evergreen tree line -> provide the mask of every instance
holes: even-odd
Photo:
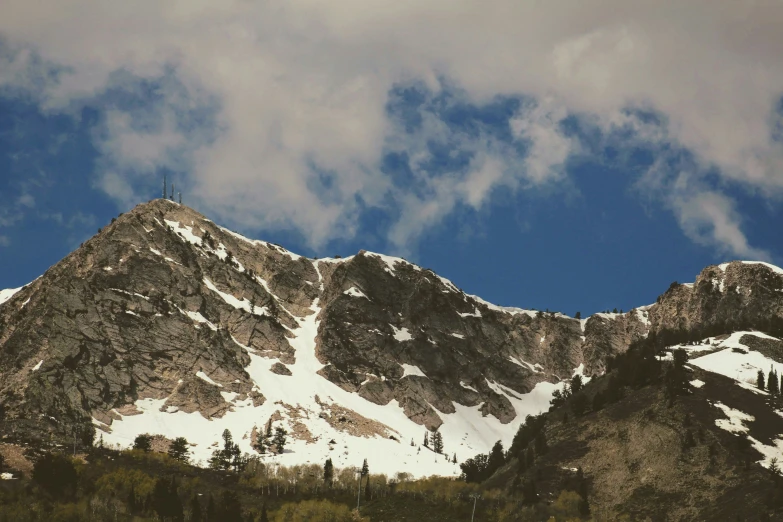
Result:
[[[776,370],[771,367],[766,379],[763,370],[759,369],[757,375],[757,386],[759,389],[768,391],[773,396],[780,396],[783,389],[783,375],[779,376]]]

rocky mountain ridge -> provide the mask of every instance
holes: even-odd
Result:
[[[307,259],[271,243],[249,239],[214,224],[196,211],[167,200],[154,200],[122,215],[31,284],[0,296],[0,431],[24,431],[32,436],[63,435],[74,425],[92,423],[112,442],[127,446],[138,429],[173,435],[182,430],[218,431],[229,425],[249,452],[252,426],[272,417],[288,426],[299,441],[291,452],[315,460],[349,440],[366,442],[376,452],[380,441],[394,459],[422,460],[411,439],[442,426],[447,450],[466,455],[485,450],[497,439],[510,440],[525,415],[547,409],[552,392],[576,371],[601,374],[608,356],[624,351],[633,340],[662,329],[689,328],[736,316],[783,315],[783,280],[777,267],[737,262],[704,269],[693,285],[673,285],[655,304],[622,314],[599,314],[580,320],[557,314],[499,307],[463,292],[448,280],[404,260],[363,251],[348,258]],[[199,453],[207,454],[206,434]],[[441,463],[444,475],[455,470]]]

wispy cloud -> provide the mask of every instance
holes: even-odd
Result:
[[[99,163],[97,185],[125,206],[156,181],[159,168],[173,169],[185,178],[190,199],[221,218],[245,227],[297,228],[313,246],[355,234],[362,209],[381,206],[397,216],[388,236],[396,245],[410,245],[426,230],[460,208],[483,209],[497,189],[527,190],[564,180],[568,155],[587,153],[560,130],[559,121],[567,114],[593,115],[614,129],[631,125],[636,135],[670,143],[690,152],[697,167],[686,192],[671,182],[661,194],[690,238],[746,255],[764,255],[741,238],[740,217],[730,198],[698,173],[710,171],[720,181],[776,199],[783,193],[783,149],[774,138],[773,110],[783,91],[782,41],[783,9],[779,4],[691,0],[674,4],[614,0],[596,5],[578,1],[527,3],[512,0],[403,2],[372,5],[354,0],[335,3],[298,0],[282,3],[137,1],[131,5],[73,0],[48,2],[45,7],[20,0],[6,0],[0,8],[0,34],[8,43],[0,59],[0,87],[37,96],[44,110],[71,110],[133,83],[137,91],[155,100],[151,110],[129,104],[106,107],[106,119],[95,139],[104,159]],[[498,95],[538,100],[508,118],[517,145],[483,132],[459,133],[430,113],[419,130],[400,129],[384,110],[393,86],[418,79],[432,92],[442,91],[444,77],[460,88],[469,104],[482,107]],[[432,155],[422,144],[443,139],[469,156],[467,165],[434,177],[427,167]],[[404,144],[416,183],[408,188],[394,183],[380,168],[390,145]],[[646,124],[622,111],[628,108],[647,107],[667,119],[664,126]],[[140,79],[155,86],[151,89],[138,89]],[[201,121],[205,106],[213,113]]]

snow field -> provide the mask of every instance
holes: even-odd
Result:
[[[702,344],[695,346],[681,346],[687,351],[698,354],[698,352],[717,348],[719,351],[705,355],[693,357],[687,364],[734,379],[739,386],[760,393],[767,393],[748,383],[756,381],[758,371],[762,370],[766,376],[770,369],[776,370],[779,374],[783,374],[783,364],[768,358],[759,352],[751,350],[738,341],[745,335],[752,335],[763,338],[772,338],[760,332],[747,331],[733,333],[726,339],[720,342],[715,346],[707,343],[714,338],[706,339]],[[748,353],[735,352],[732,348],[740,348]]]

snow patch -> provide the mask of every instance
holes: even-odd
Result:
[[[479,393],[475,388],[469,385],[464,383],[465,382],[460,381],[460,386],[466,389],[470,390],[474,392]]]
[[[32,371],[36,371],[39,370],[44,362],[44,360],[40,360],[32,369]]]
[[[207,376],[203,371],[199,370],[195,375],[210,384],[215,386],[222,387],[222,385],[218,383],[217,383]]]
[[[463,334],[455,333],[449,333],[450,336],[461,339],[465,339],[465,337]]]
[[[539,371],[536,366],[519,358],[512,356],[507,357],[511,362],[529,370],[538,373]]]
[[[472,317],[481,318],[482,316],[480,311],[478,307],[474,307],[474,311],[471,313],[462,313],[458,312],[458,315],[464,318],[468,317]]]
[[[401,364],[404,370],[403,377],[410,375],[417,376],[426,377],[419,367],[407,364]]]
[[[413,339],[413,337],[410,333],[406,327],[399,329],[395,327],[396,326],[389,324],[393,331],[393,336],[396,340],[401,342],[404,341],[408,341]]]
[[[705,382],[698,379],[694,380],[689,382],[692,386],[696,388],[700,388],[704,386]]]
[[[762,265],[764,266],[776,274],[783,275],[783,268],[764,262],[758,261],[740,261],[744,264],[752,265],[755,264]]]
[[[109,288],[109,291],[110,290],[121,293],[131,296],[140,297],[145,300],[149,301],[149,297],[141,294],[135,293],[120,289],[114,288]]]
[[[208,320],[199,312],[184,311],[178,307],[177,307],[180,312],[188,317],[192,320],[199,323],[207,325],[212,331],[217,331],[217,327],[212,323]]]
[[[192,227],[188,226],[182,226],[179,222],[167,220],[164,220],[167,225],[173,229],[175,233],[182,236],[188,242],[198,246],[202,246],[202,242],[201,238],[192,233]]]
[[[251,303],[243,298],[241,300],[230,294],[225,293],[219,290],[209,279],[205,278],[204,281],[205,285],[211,290],[218,294],[225,302],[236,309],[240,309],[257,316],[268,316],[270,315],[266,307],[251,307]]]
[[[754,420],[754,417],[744,413],[744,412],[729,407],[719,402],[712,404],[720,409],[721,409],[728,419],[717,419],[715,422],[718,427],[727,431],[734,433],[748,433],[748,428],[743,424]]]
[[[637,308],[635,311],[637,317],[639,321],[643,323],[644,325],[649,327],[651,324],[649,317],[648,311]]]
[[[362,297],[368,300],[371,300],[360,290],[353,286],[349,288],[349,289],[344,291],[343,294],[348,295],[354,297]]]
[[[526,314],[530,317],[536,317],[536,311],[512,307],[501,306],[493,304],[475,295],[465,294],[470,298],[477,302],[486,306],[491,310],[512,315],[522,314]]]
[[[415,271],[421,271],[420,267],[401,258],[386,255],[367,251],[363,254],[367,256],[377,257],[385,263],[384,271],[394,276],[396,276],[395,266],[399,264],[407,265],[412,267]]]
[[[0,305],[1,305],[9,300],[17,293],[22,290],[22,286],[18,288],[0,290]]]

